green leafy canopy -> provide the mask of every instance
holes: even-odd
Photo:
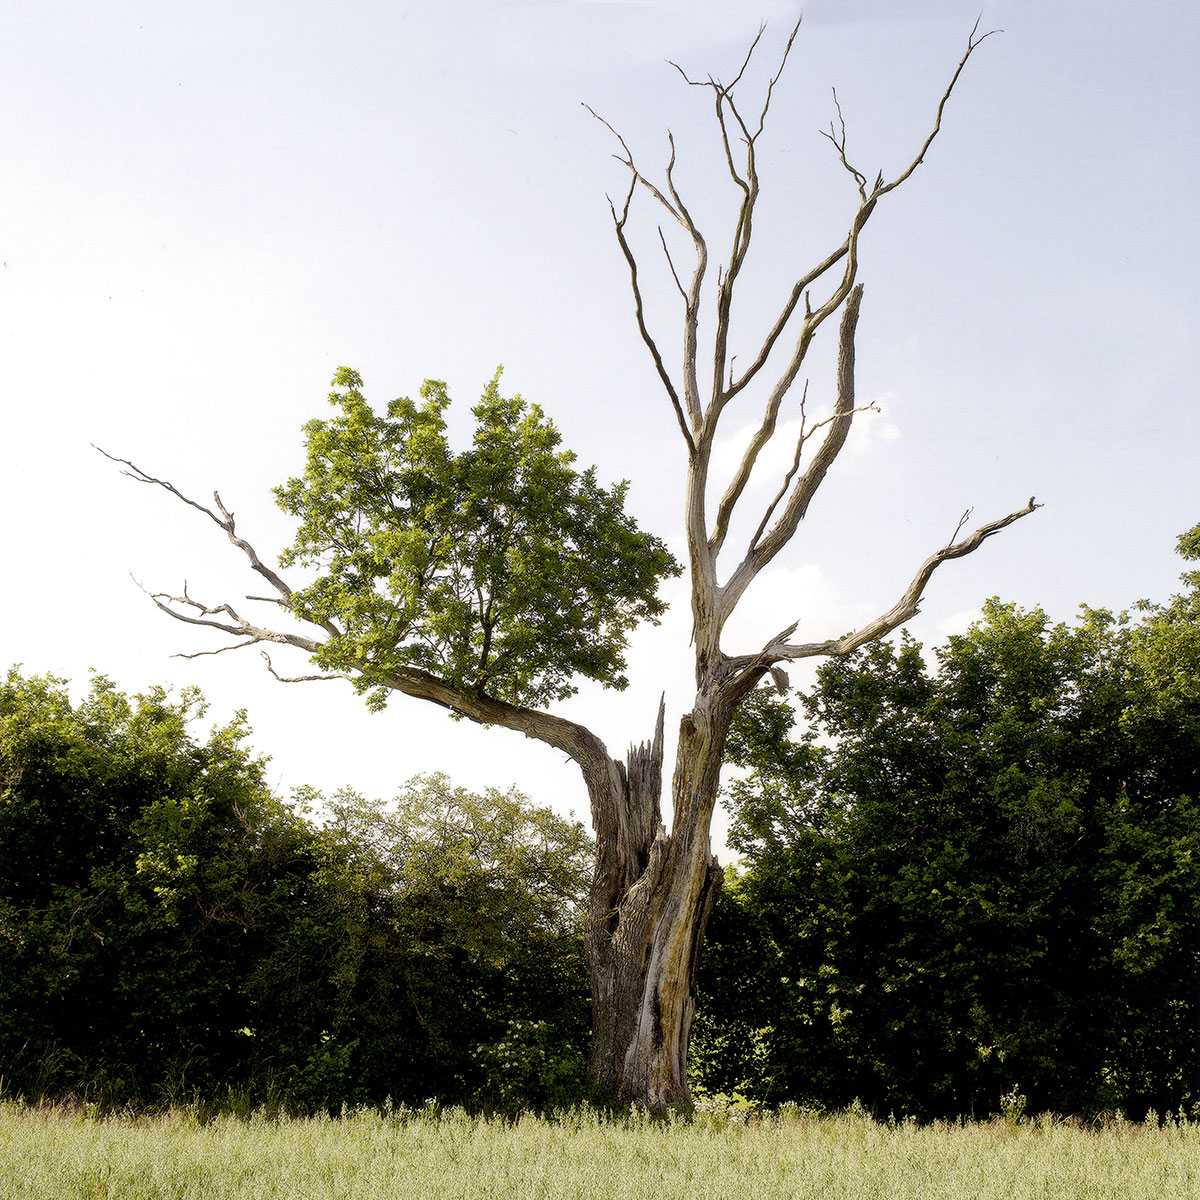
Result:
[[[420,390],[421,404],[399,397],[379,416],[363,396],[361,376],[344,366],[335,375],[330,400],[338,415],[306,425],[307,462],[304,475],[274,489],[280,507],[301,521],[294,542],[280,562],[318,568],[316,580],[294,594],[295,611],[310,620],[333,622],[342,630],[313,656],[319,667],[353,672],[373,708],[385,705],[388,674],[415,669],[430,673],[462,692],[522,704],[541,704],[574,694],[576,676],[623,689],[627,634],[644,619],[657,621],[666,608],[658,596],[658,582],[682,569],[660,539],[640,530],[624,510],[627,482],[607,490],[597,483],[594,467],[579,473],[555,426],[537,406],[499,394],[499,369],[473,410],[476,426],[471,448],[456,454],[448,444],[444,414],[450,402],[445,383],[428,379]]]
[[[936,668],[911,637],[876,642],[824,663],[801,703],[802,729],[795,733],[796,710],[760,687],[738,713],[728,741],[728,758],[750,773],[729,786],[730,844],[742,855],[744,875],[720,897],[704,946],[695,1066],[704,1088],[839,1107],[857,1097],[869,1107],[931,1117],[991,1109],[1019,1082],[1035,1111],[1172,1110],[1200,1099],[1200,957],[1200,571],[1184,574],[1185,590],[1164,604],[1141,602],[1137,616],[1084,607],[1077,622],[1055,624],[1043,610],[989,601],[977,623],[936,650]],[[1200,525],[1179,538],[1184,559],[1200,561]]]

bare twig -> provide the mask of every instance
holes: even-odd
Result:
[[[836,129],[831,120],[829,131],[822,130],[818,131],[834,145],[843,167],[855,178],[861,200],[865,202],[867,198],[866,189],[866,177],[848,161],[846,154],[846,125],[835,87],[832,91],[834,104],[836,109],[840,131]]]
[[[787,493],[800,464],[804,446],[816,432],[843,418],[847,415],[836,413],[804,429],[802,416],[802,428],[797,440],[793,461],[777,494],[768,506],[749,544],[750,550],[756,548],[768,524],[778,505]],[[854,407],[849,411],[851,416],[866,412],[880,412],[877,405],[872,403]]]
[[[637,262],[625,236],[624,229],[628,218],[630,202],[636,183],[632,180],[620,218],[614,206],[610,203],[617,239],[630,271],[631,285],[635,303],[635,316],[640,334],[650,353],[661,382],[671,401],[681,431],[691,456],[695,456],[696,448],[678,393],[664,362],[656,342],[646,323],[638,273]]]
[[[848,260],[841,280],[827,302],[814,312],[808,310],[805,323],[810,335],[844,301],[855,281],[857,240],[880,199],[908,180],[922,161],[940,131],[945,107],[970,57],[982,42],[998,30],[977,36],[978,20],[968,40],[968,45],[939,101],[932,129],[907,167],[893,180],[885,182],[881,172],[869,192],[865,187],[865,176],[847,160],[845,153],[845,128],[842,122],[840,136],[833,130],[823,134],[836,146],[842,166],[854,176],[860,192],[860,202],[847,237],[839,247],[797,280],[777,319],[767,334],[757,355],[749,363],[739,378],[726,389],[726,402],[745,388],[764,366],[781,335],[790,322],[800,300],[812,285],[840,262]],[[843,114],[835,92],[834,96],[839,122]],[[803,334],[797,343],[798,350],[805,341]]]
[[[624,153],[624,157],[617,155],[613,156],[629,170],[635,184],[644,187],[666,210],[676,220],[686,227],[687,223],[683,214],[673,206],[663,193],[638,170],[634,162],[632,153],[619,132],[604,118],[599,115],[585,102],[582,106],[598,121],[616,137]]]
[[[778,69],[768,84],[764,101],[760,114],[758,127],[755,137],[761,134],[765,125],[765,121],[773,95],[773,91],[785,68],[793,45],[803,20],[802,14],[793,28],[781,57]]]
[[[586,104],[582,106],[616,137],[626,157],[615,156],[631,172],[631,184],[620,218],[610,200],[616,235],[630,269],[640,335],[651,354],[660,377],[671,399],[691,455],[695,456],[695,442],[682,411],[685,406],[694,428],[698,428],[702,418],[696,379],[696,347],[701,291],[707,263],[707,246],[674,184],[675,146],[673,136],[668,132],[670,156],[666,171],[666,179],[671,201],[637,169],[628,146],[612,125]],[[685,295],[684,374],[682,404],[646,324],[637,277],[637,264],[624,232],[633,195],[638,185],[644,187],[684,228],[692,238],[697,259],[690,288]]]
[[[333,680],[344,680],[352,682],[356,680],[356,676],[343,672],[294,676],[283,676],[278,674],[274,668],[269,655],[264,651],[260,651],[261,656],[265,662],[269,673],[278,681],[288,683]]]
[[[224,531],[230,542],[246,556],[253,570],[269,583],[280,596],[279,603],[297,616],[307,620],[335,636],[341,631],[329,620],[313,621],[295,610],[293,590],[279,574],[264,563],[251,543],[237,534],[234,514],[224,505],[218,492],[213,493],[214,503],[219,513],[191,499],[169,481],[152,476],[128,460],[112,455],[98,446],[93,447],[105,457],[129,469],[122,473],[140,483],[161,487],[185,504],[201,512]]]
[[[688,298],[685,290],[680,280],[673,261],[664,235],[661,226],[658,226],[658,232],[660,240],[669,269],[677,289],[679,293],[686,303]]]
[[[933,127],[916,155],[906,169],[891,182],[884,184],[881,176],[873,194],[877,198],[895,189],[905,182],[924,161],[924,157],[940,131],[944,110],[962,72],[974,51],[988,38],[1001,31],[995,29],[976,37],[981,17],[976,20],[968,40],[968,45],[939,101]]]
[[[178,657],[198,657],[241,648],[263,642],[285,643],[315,654],[322,644],[298,634],[268,629],[255,625],[240,615],[230,604],[208,605],[192,597],[185,582],[182,595],[160,592],[150,592],[135,579],[139,588],[148,595],[160,610],[180,622],[214,629],[247,640],[215,650],[183,655]],[[221,616],[228,620],[217,620]]]
[[[840,328],[837,391],[834,413],[823,424],[828,426],[828,430],[808,467],[793,485],[783,510],[765,537],[760,526],[741,564],[736,568],[722,592],[722,611],[727,618],[751,581],[789,542],[806,513],[809,504],[844,445],[856,412],[854,384],[854,340],[863,291],[862,284],[855,286],[847,301]]]

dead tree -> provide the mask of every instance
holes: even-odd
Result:
[[[616,238],[628,265],[638,330],[677,419],[687,461],[685,512],[696,686],[692,707],[679,719],[678,747],[671,784],[672,827],[665,830],[661,810],[665,712],[661,706],[652,738],[619,761],[593,732],[561,716],[457,684],[436,672],[411,667],[384,671],[351,657],[342,670],[279,678],[290,681],[371,675],[371,685],[434,703],[470,720],[517,731],[564,752],[579,765],[589,794],[597,850],[585,932],[595,1023],[590,1065],[600,1086],[614,1099],[656,1107],[689,1105],[685,1066],[694,1008],[693,989],[703,935],[722,876],[710,846],[710,830],[729,725],[741,701],[768,673],[783,682],[783,664],[813,657],[843,655],[896,629],[916,614],[925,587],[940,564],[970,554],[988,538],[1039,507],[1033,502],[962,535],[965,516],[950,541],[926,558],[891,608],[852,633],[813,642],[793,641],[797,621],[766,640],[755,654],[729,655],[722,648],[722,632],[747,588],[787,546],[846,441],[857,413],[854,380],[855,334],[864,289],[859,281],[859,236],[881,202],[914,175],[940,131],[943,111],[970,57],[986,37],[974,30],[938,105],[929,133],[898,175],[869,178],[848,160],[842,114],[826,133],[840,166],[852,176],[858,196],[843,240],[796,278],[775,319],[744,366],[736,369],[729,338],[734,293],[749,252],[760,185],[756,148],[798,28],[797,24],[751,120],[734,98],[757,48],[761,30],[732,82],[682,78],[711,97],[726,169],[739,197],[728,254],[711,285],[709,247],[676,185],[674,141],[660,185],[642,173],[626,143],[610,126],[630,181],[622,204],[611,206]],[[799,400],[801,424],[790,467],[730,571],[717,570],[736,510],[821,327],[840,312],[835,404],[827,420],[809,421]],[[163,487],[216,522],[269,587],[268,601],[311,623],[312,634],[262,626],[226,604],[209,606],[188,595],[155,594],[157,605],[178,620],[220,631],[238,640],[223,649],[275,643],[297,648],[316,658],[345,634],[337,619],[314,617],[295,602],[296,593],[241,535],[218,495],[210,509],[122,459],[133,478]],[[681,227],[695,254],[690,276],[681,276],[663,239],[669,273],[683,300],[683,355],[676,374],[669,369],[645,314],[640,267],[627,235],[634,201],[641,194]],[[707,501],[714,444],[723,415],[753,381],[761,385],[769,360],[775,363],[757,427],[713,511]],[[703,359],[712,387],[703,395],[699,366]],[[701,312],[711,328],[701,346]]]

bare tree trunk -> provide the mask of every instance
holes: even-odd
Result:
[[[590,896],[586,939],[594,1015],[591,1068],[602,1093],[618,1103],[642,1103],[652,1108],[691,1107],[686,1077],[687,1053],[695,1007],[694,988],[704,933],[723,875],[710,848],[708,830],[716,798],[728,716],[714,722],[697,718],[699,708],[681,721],[679,753],[672,790],[675,812],[673,833],[667,835],[660,822],[663,717],[661,708],[654,740],[630,750],[619,804],[607,806],[625,819],[597,826],[597,867]]]

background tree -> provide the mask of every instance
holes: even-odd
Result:
[[[1200,1100],[1195,1048],[1200,1032],[1200,713],[1197,575],[1188,592],[1164,606],[1147,605],[1137,624],[1086,608],[1077,625],[1052,625],[1043,612],[990,602],[980,623],[936,652],[936,674],[914,642],[879,643],[824,666],[803,706],[808,731],[794,740],[789,707],[760,691],[738,715],[730,753],[751,772],[731,788],[732,844],[745,855],[746,873],[730,891],[714,924],[703,988],[710,1017],[701,1034],[700,1073],[708,1087],[837,1106],[858,1097],[878,1110],[931,1116],[986,1112],[1017,1084],[1035,1109],[1163,1111]],[[1180,542],[1194,556],[1197,528]]]
[[[160,690],[129,699],[98,678],[87,700],[73,706],[63,680],[23,678],[14,670],[0,687],[0,1072],[6,1089],[33,1097],[71,1092],[111,1103],[154,1103],[182,1098],[276,1100],[306,1108],[396,1100],[420,1105],[428,1097],[497,1105],[565,1102],[580,1095],[586,1063],[577,1048],[588,1024],[581,916],[592,846],[581,827],[512,793],[469,794],[438,777],[413,781],[390,806],[341,791],[328,802],[308,789],[300,796],[327,814],[320,825],[273,798],[263,779],[263,762],[246,753],[244,716],[200,738],[195,726],[205,707],[195,690],[175,700]]]
[[[582,953],[582,906],[592,847],[581,826],[534,806],[514,791],[477,795],[452,786],[443,775],[413,780],[395,801],[384,805],[345,789],[327,800],[311,790],[303,797],[325,815],[309,897],[246,984],[255,1004],[255,1074],[284,1081],[288,1093],[309,1104],[405,1102],[419,1107],[428,1097],[504,1107],[570,1103],[584,1094],[587,1061],[577,1048],[587,1029],[587,985]]]
[[[36,1093],[86,1089],[114,1100],[239,1082],[250,1004],[240,985],[263,948],[263,933],[296,901],[310,842],[301,825],[269,794],[261,764],[243,748],[244,715],[200,741],[191,730],[204,705],[195,690],[173,700],[160,690],[130,699],[97,677],[85,702],[73,707],[63,680],[21,677],[14,669],[0,688],[0,1053],[7,1087]]]
[[[623,638],[636,621],[659,615],[655,585],[676,566],[657,540],[638,531],[622,511],[623,489],[600,490],[589,472],[577,475],[541,412],[487,390],[477,410],[474,448],[455,456],[446,448],[441,420],[445,388],[427,383],[424,408],[398,400],[378,419],[362,399],[356,374],[340,372],[334,399],[341,416],[309,425],[307,472],[277,493],[283,506],[301,521],[297,540],[284,559],[317,569],[311,585],[293,590],[244,539],[218,496],[212,509],[183,497],[172,485],[125,463],[133,477],[168,489],[220,526],[274,591],[268,600],[311,627],[305,632],[263,626],[225,603],[209,605],[186,594],[154,597],[171,616],[232,635],[235,647],[276,642],[303,649],[323,673],[289,679],[345,677],[380,705],[389,690],[437,703],[461,717],[522,732],[569,755],[580,767],[591,803],[597,850],[585,932],[595,1022],[590,1065],[602,1088],[617,1098],[659,1105],[688,1103],[685,1062],[694,1008],[692,991],[703,931],[722,877],[708,841],[728,728],[739,705],[766,674],[795,659],[850,653],[913,617],[932,572],[1035,509],[1034,502],[980,527],[930,554],[892,607],[850,634],[809,643],[792,642],[795,620],[751,654],[730,655],[722,647],[722,632],[746,590],[789,543],[842,447],[858,410],[854,393],[855,334],[863,293],[858,277],[860,236],[879,203],[913,176],[940,130],[943,109],[980,37],[973,33],[937,108],[929,134],[896,174],[870,177],[850,162],[840,117],[827,136],[857,192],[844,237],[797,275],[772,324],[751,338],[736,370],[731,324],[735,287],[748,258],[759,191],[758,143],[798,25],[757,105],[747,111],[735,99],[759,39],[730,83],[684,78],[714,101],[717,138],[734,199],[730,250],[712,276],[708,244],[674,182],[674,143],[661,185],[644,175],[618,136],[630,190],[612,213],[618,243],[629,265],[638,329],[677,418],[687,458],[685,518],[697,694],[679,723],[670,833],[662,825],[663,711],[651,739],[618,761],[591,730],[537,706],[570,693],[574,674],[621,687]],[[750,537],[726,560],[735,513],[820,329],[840,311],[836,397],[830,417],[811,420],[802,394],[792,405],[802,419],[791,466],[767,511],[750,515]],[[638,262],[627,235],[634,198],[645,194],[678,226],[695,262],[683,276],[663,235],[668,272],[684,301],[682,362],[671,372],[646,318]],[[760,390],[760,423],[728,481],[709,476],[721,418]]]

